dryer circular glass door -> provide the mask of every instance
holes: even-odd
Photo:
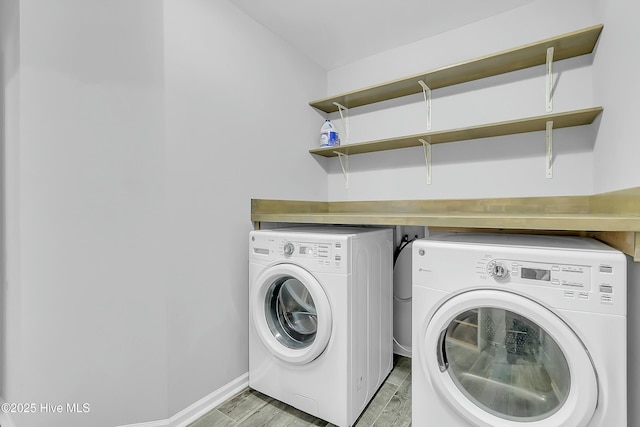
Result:
[[[293,364],[303,364],[312,361],[322,353],[328,344],[331,332],[332,321],[331,310],[328,298],[321,285],[313,275],[301,267],[291,264],[279,264],[266,269],[257,279],[251,298],[251,309],[254,326],[262,342],[276,357]]]
[[[424,328],[420,336],[423,369],[446,402],[456,411],[475,425],[490,426],[517,426],[556,427],[561,425],[586,426],[595,412],[598,394],[597,376],[588,352],[579,337],[562,319],[545,307],[525,297],[508,292],[495,290],[475,290],[453,296],[439,307]]]

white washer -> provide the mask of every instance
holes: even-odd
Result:
[[[297,228],[251,231],[250,236],[249,277],[250,281],[249,304],[249,387],[340,427],[352,426],[392,368],[392,279],[393,233],[391,229],[332,228]]]
[[[593,239],[557,236],[530,236],[499,234],[451,233],[416,241],[413,248],[413,366],[412,375],[413,427],[435,426],[618,427],[626,427],[627,414],[626,395],[626,259],[623,254]]]

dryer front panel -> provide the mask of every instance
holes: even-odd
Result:
[[[423,370],[429,376],[435,388],[454,409],[474,425],[493,426],[557,426],[561,425],[586,426],[595,412],[598,395],[597,377],[590,356],[581,341],[565,322],[546,308],[527,298],[513,293],[495,290],[472,290],[452,297],[441,305],[425,326],[420,337]]]
[[[251,307],[254,326],[262,342],[276,357],[293,364],[305,364],[317,358],[325,349],[329,341],[332,323],[331,310],[328,298],[321,285],[313,275],[304,269],[293,264],[278,264],[265,270],[257,279],[257,284],[253,289],[251,297]]]

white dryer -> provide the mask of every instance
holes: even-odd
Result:
[[[413,426],[554,427],[626,427],[627,412],[626,385],[626,256],[594,239],[572,237],[469,233],[451,233],[416,241],[413,247],[413,368],[412,372]]]
[[[249,276],[250,283],[249,298],[249,387],[340,427],[352,426],[392,368],[392,275],[393,233],[391,229],[332,228],[295,228],[252,231],[250,235]]]

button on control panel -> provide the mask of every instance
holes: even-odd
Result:
[[[283,248],[283,252],[286,258],[292,256],[295,250],[295,248],[293,244],[289,242],[288,242],[284,244]]]
[[[510,272],[505,262],[495,260],[491,260],[487,265],[487,274],[495,280],[500,282],[508,280],[510,275]]]

